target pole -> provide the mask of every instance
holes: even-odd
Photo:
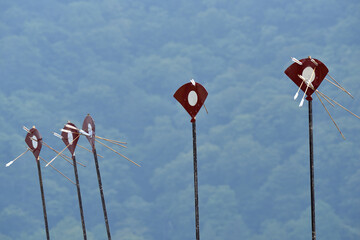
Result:
[[[312,108],[312,100],[311,96],[307,98],[308,102],[309,120],[309,141],[310,161],[310,182],[311,190],[310,188],[311,194],[311,215],[312,235],[312,240],[316,240],[316,235],[315,214],[315,200],[314,179],[314,166],[313,145],[313,129]]]
[[[198,187],[197,165],[197,152],[196,133],[196,123],[195,119],[193,119],[192,124],[193,144],[193,155],[194,175],[194,187],[195,207],[195,216],[196,236],[196,240],[200,240],[200,236],[199,219],[199,214]]]
[[[205,104],[204,104],[208,94],[205,88],[200,84],[196,83],[192,78],[189,83],[183,85],[175,92],[174,97],[184,108],[188,112],[191,117],[192,126],[193,144],[193,156],[194,178],[194,187],[195,209],[195,218],[196,236],[196,240],[200,240],[199,214],[198,184],[197,163],[196,126],[196,116],[199,111],[202,108],[203,104],[205,109]]]
[[[80,185],[78,176],[77,165],[75,155],[72,156],[74,171],[76,182],[77,191],[79,204],[80,213],[82,226],[84,240],[87,240],[86,231],[85,222],[83,212],[82,202],[80,189]]]
[[[97,175],[99,187],[102,204],[103,211],[106,228],[107,232],[108,240],[111,240],[111,235],[110,230],[107,213],[105,201],[102,184],[100,171],[98,161],[97,155],[95,147],[93,148],[93,152],[95,164]]]
[[[49,240],[50,240],[49,230],[48,225],[47,214],[46,210],[45,197],[44,193],[42,177],[40,163],[39,159],[36,160],[37,164],[38,172],[40,188],[42,201],[43,211],[45,227],[46,235],[46,239]]]

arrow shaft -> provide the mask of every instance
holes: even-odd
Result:
[[[78,144],[78,146],[89,152],[93,152],[91,150],[85,147]],[[104,157],[98,154],[96,155],[102,158],[104,158]]]
[[[353,98],[353,96],[349,93],[351,92],[349,92],[338,83],[331,75],[327,74],[338,86],[338,87],[349,95],[349,96]]]
[[[334,124],[339,132],[345,141],[345,137],[342,133],[340,129],[333,118],[332,117],[330,113],[321,99],[318,93],[315,91],[316,95],[320,101],[326,111]]]
[[[9,162],[6,166],[8,167],[9,166],[18,159],[22,156],[27,152],[31,149],[30,148],[26,148],[28,149],[13,160]]]
[[[72,145],[73,142],[76,141],[77,137],[78,139],[80,135],[79,134],[76,138],[71,141],[71,143],[70,143],[62,150],[46,165],[46,167],[52,163],[58,156],[62,154],[65,150],[66,149],[71,145]]]
[[[76,185],[74,182],[61,172],[52,165],[50,164],[49,166],[51,167],[60,174],[68,180],[73,184]],[[46,160],[39,156],[39,158],[47,164],[48,162]]]
[[[72,159],[64,154],[60,154],[60,158],[61,157],[66,161],[72,165],[74,165],[67,159],[71,159],[70,160]],[[60,152],[56,150],[51,147],[43,141],[42,142],[43,144],[50,149],[54,151],[54,152],[58,154]],[[79,162],[76,163],[82,166],[85,167],[86,167],[85,165]]]
[[[100,139],[111,142],[116,142],[122,144],[126,144],[126,142],[123,142],[115,140],[105,138],[98,136],[96,136],[94,137]]]
[[[97,142],[109,149],[119,155],[131,162],[136,165],[140,167],[140,165],[131,160],[125,156],[121,154],[115,150],[108,146],[96,139],[95,139]]]

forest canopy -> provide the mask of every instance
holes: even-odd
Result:
[[[201,238],[212,240],[234,239],[261,240],[282,239],[303,240],[311,237],[307,106],[299,108],[293,97],[298,88],[283,72],[292,63],[290,57],[305,58],[310,55],[325,63],[333,77],[352,93],[354,100],[324,80],[319,89],[354,112],[360,115],[360,64],[359,1],[345,1],[224,1],[212,0],[190,1],[106,0],[78,1],[66,0],[28,1],[0,1],[0,91],[1,155],[0,187],[2,194],[0,201],[0,239],[7,240],[23,239],[36,240],[45,238],[38,177],[33,156],[29,152],[7,169],[5,164],[26,150],[22,126],[31,127],[35,125],[49,145],[59,150],[64,148],[63,143],[53,136],[69,119],[80,128],[87,113],[95,119],[97,135],[127,142],[127,149],[119,149],[122,153],[141,165],[137,167],[98,144],[97,152],[105,157],[99,161],[113,239],[142,240],[181,240],[195,238],[191,123],[189,116],[172,95],[178,88],[193,78],[204,86],[209,94],[205,103],[209,114],[202,109],[197,116],[200,217]],[[320,240],[360,239],[360,150],[358,146],[360,121],[338,107],[326,105],[347,139],[342,139],[318,99],[314,96],[314,132],[317,235]],[[51,239],[82,239],[82,234],[75,187],[54,170],[42,167]],[[79,167],[79,173],[88,239],[107,239],[92,154],[78,148],[75,155],[86,167]],[[58,158],[53,164],[73,180],[72,166]],[[56,154],[44,147],[40,155],[49,161]],[[86,139],[81,137],[79,144],[90,148]]]

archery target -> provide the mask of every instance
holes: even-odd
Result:
[[[196,83],[194,86],[192,82],[188,82],[190,83],[185,84],[182,86],[175,92],[174,97],[185,109],[190,115],[192,117],[191,121],[194,122],[197,114],[203,105],[208,94],[206,90],[200,83]]]
[[[31,150],[36,159],[38,160],[39,155],[42,147],[42,143],[41,141],[42,139],[40,134],[38,130],[34,127],[28,131],[28,133],[25,138],[25,141],[27,145]]]
[[[306,95],[310,97],[316,90],[320,85],[325,78],[329,70],[320,60],[311,58],[311,57],[299,60],[302,64],[294,63],[285,70],[285,74],[304,92],[306,92]],[[303,84],[304,82],[305,80],[305,84]]]

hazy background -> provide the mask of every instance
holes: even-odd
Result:
[[[59,150],[64,148],[63,143],[52,135],[52,131],[59,132],[68,119],[80,127],[87,113],[95,119],[97,135],[128,142],[128,148],[118,150],[141,165],[137,167],[97,143],[97,151],[105,157],[99,160],[112,235],[113,239],[136,240],[186,240],[195,238],[193,187],[192,142],[190,117],[173,96],[174,92],[192,78],[201,83],[209,93],[206,103],[209,115],[202,109],[197,117],[200,214],[201,239],[210,240],[278,240],[283,239],[302,240],[311,238],[308,146],[308,124],[307,101],[302,109],[292,100],[297,88],[283,72],[292,63],[290,57],[301,59],[310,55],[326,64],[332,76],[355,96],[354,100],[326,81],[318,89],[360,115],[360,17],[360,2],[356,0],[279,1],[211,0],[190,1],[108,0],[78,1],[64,0],[10,1],[0,0],[0,117],[1,135],[0,158],[0,240],[34,240],[45,239],[44,224],[36,164],[33,155],[29,152],[7,169],[5,164],[26,150],[22,126],[37,127],[46,143]],[[327,105],[347,139],[343,141],[318,99],[313,95],[317,238],[327,240],[360,239],[360,121],[338,107]],[[42,168],[51,239],[83,239],[75,186],[50,168]],[[92,154],[78,147],[77,159],[88,167],[78,166],[88,238],[95,240],[107,239]],[[53,164],[74,180],[73,167],[59,158]],[[40,155],[49,161],[56,154],[44,146]],[[89,147],[87,140],[82,137],[78,144]]]

